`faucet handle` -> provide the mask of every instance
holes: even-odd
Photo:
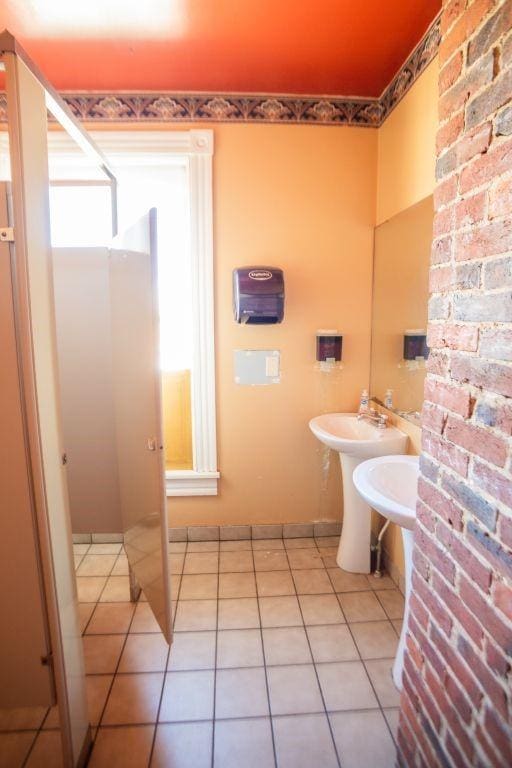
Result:
[[[382,428],[386,428],[388,420],[389,417],[385,414],[378,414],[378,426]]]

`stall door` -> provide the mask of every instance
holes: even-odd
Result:
[[[161,385],[159,347],[156,235],[156,210],[152,210],[123,235],[117,237],[110,252],[110,278],[112,349],[112,363],[120,496],[126,551],[131,571],[144,593],[167,640],[171,641],[171,604],[168,559],[168,541],[161,405]]]

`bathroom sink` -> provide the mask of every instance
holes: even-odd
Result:
[[[407,440],[407,436],[395,427],[389,425],[384,429],[380,428],[364,419],[359,420],[357,414],[343,413],[331,413],[318,416],[312,419],[309,424],[311,430],[319,440],[333,450],[362,459],[404,452]]]
[[[402,527],[412,530],[416,517],[416,508],[419,458],[416,456],[392,455],[374,458],[364,462],[355,469],[353,477],[354,483],[359,493],[370,506],[395,523]]]
[[[369,573],[371,560],[371,509],[358,493],[353,483],[352,476],[354,471],[359,464],[369,458],[392,454],[405,453],[408,437],[394,426],[387,426],[380,428],[366,419],[359,419],[356,413],[331,413],[314,417],[309,423],[310,430],[322,443],[338,453],[342,472],[343,492],[343,524],[337,558],[337,564],[346,571],[357,573]]]
[[[409,612],[409,604],[412,570],[413,532],[416,516],[417,489],[419,470],[419,458],[415,456],[401,456],[395,455],[373,458],[361,463],[353,472],[353,482],[360,495],[367,503],[390,521],[399,525],[401,529],[404,552],[405,572],[405,610],[398,648],[393,667],[393,679],[397,688],[402,689],[403,660]]]

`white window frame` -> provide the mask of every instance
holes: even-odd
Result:
[[[220,474],[217,468],[214,323],[213,217],[212,168],[214,141],[212,130],[190,130],[186,131],[91,131],[90,135],[108,158],[114,168],[139,164],[141,156],[148,155],[148,164],[154,163],[160,166],[172,163],[176,156],[185,157],[188,164],[190,200],[192,279],[193,350],[191,373],[191,391],[193,470],[166,470],[166,496],[182,496],[217,495]],[[69,156],[70,139],[60,134],[49,132],[49,149],[52,154],[63,156],[58,161],[76,162],[76,155]]]

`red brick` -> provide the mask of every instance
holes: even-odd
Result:
[[[482,648],[484,638],[482,629],[477,620],[473,618],[471,614],[461,601],[459,595],[454,592],[440,577],[434,574],[433,581],[433,587],[437,595],[446,607],[448,611],[460,624],[478,647]]]
[[[501,107],[508,104],[512,98],[512,69],[506,68],[495,81],[482,92],[476,96],[467,104],[465,116],[465,125],[470,128],[479,125]]]
[[[462,200],[455,206],[455,228],[460,228],[472,225],[481,221],[484,219],[487,194],[485,190],[470,197]]]
[[[489,218],[491,219],[512,214],[512,176],[507,178],[498,180],[496,184],[491,187],[489,191]]]
[[[419,625],[423,630],[427,630],[428,620],[428,613],[420,602],[414,594],[411,594],[410,599],[410,610]]]
[[[453,623],[452,617],[428,585],[413,574],[413,581],[414,589],[426,608],[430,613],[432,618],[443,632],[447,638],[450,636]],[[414,548],[417,550],[418,546]]]
[[[488,637],[486,644],[486,650],[485,659],[487,664],[491,671],[506,681],[511,671],[511,662],[509,657],[507,657]]]
[[[445,437],[453,443],[482,458],[501,467],[505,465],[507,458],[507,444],[505,440],[492,434],[488,431],[475,426],[465,421],[453,417],[449,417],[445,429]]]
[[[464,13],[460,14],[457,20],[448,33],[442,39],[439,51],[439,55],[440,65],[443,65],[452,55],[471,35],[475,31],[494,4],[494,0],[474,0]]]
[[[441,266],[430,269],[429,278],[429,292],[432,293],[446,291],[455,281],[455,273],[454,268],[450,265],[446,266]],[[451,209],[448,209],[452,213]]]
[[[441,725],[441,717],[438,709],[429,693],[425,688],[422,679],[414,665],[412,664],[410,654],[407,654],[404,659],[404,665],[406,673],[410,686],[411,693],[415,694],[419,702],[421,701],[422,709],[427,712],[429,719],[438,731]]]
[[[486,632],[509,654],[512,650],[512,634],[507,626],[498,616],[493,607],[468,580],[461,576],[460,581],[460,596],[468,608],[482,625]]]
[[[512,518],[502,515],[498,515],[498,534],[500,539],[504,545],[510,549],[512,549]]]
[[[462,51],[453,56],[447,64],[440,70],[438,82],[439,94],[442,94],[456,82],[462,72],[463,60]]]
[[[429,562],[444,576],[446,580],[453,584],[455,580],[455,564],[447,559],[443,550],[439,547],[435,538],[417,523],[415,530],[415,541],[417,545],[428,558]]]
[[[480,760],[478,764],[478,768],[505,768],[502,760],[489,742],[487,733],[483,730],[478,722],[475,725],[475,735],[474,737],[481,751],[485,756],[485,761]]]
[[[459,566],[463,569],[470,579],[476,583],[484,592],[488,593],[490,588],[491,580],[491,571],[490,567],[480,561],[466,544],[461,536],[456,534],[448,527],[440,524],[437,529],[437,537],[449,552]]]
[[[424,393],[425,399],[457,414],[464,418],[470,417],[472,408],[472,399],[469,392],[456,386],[443,382],[439,382],[432,379],[427,379],[425,383],[425,388]]]
[[[447,416],[445,412],[431,403],[425,402],[422,409],[422,427],[428,429],[441,435],[443,431]]]
[[[487,52],[490,46],[497,42],[500,37],[506,35],[508,31],[512,28],[512,0],[506,0],[498,5],[498,9],[485,23],[476,35],[469,42],[467,58],[468,65],[471,65],[478,58]]]
[[[499,710],[502,715],[506,716],[507,710],[507,697],[504,688],[483,662],[479,653],[476,653],[471,644],[461,634],[457,641],[457,648],[464,660],[482,689],[488,696],[495,707]]]
[[[494,61],[491,53],[475,65],[470,72],[465,72],[454,85],[441,96],[438,103],[439,120],[444,121],[448,119],[463,108],[471,96],[484,86],[492,82],[494,74]]]
[[[464,126],[464,113],[462,109],[457,113],[456,113],[445,123],[438,128],[436,135],[436,151],[438,155],[444,150],[445,150],[452,146],[457,139],[461,136]]]
[[[442,464],[447,467],[453,470],[463,477],[467,477],[469,459],[469,455],[445,439],[427,430],[422,430],[422,449]]]
[[[462,526],[462,511],[452,500],[445,495],[435,486],[428,482],[421,475],[418,481],[418,497],[449,525],[457,530],[461,530]]]
[[[512,404],[505,400],[490,398],[491,399],[481,398],[478,402],[475,412],[475,418],[483,424],[502,432],[508,436],[512,436]]]
[[[447,376],[449,369],[449,359],[447,355],[440,351],[433,350],[430,353],[426,363],[426,369],[428,373],[440,376]]]
[[[454,350],[475,352],[477,350],[479,334],[479,330],[476,326],[468,325],[430,324],[428,327],[428,344],[430,348],[446,347]]]
[[[436,211],[443,206],[453,201],[457,197],[458,175],[454,174],[437,185],[434,191],[434,207]],[[434,261],[431,263],[438,263]]]
[[[444,37],[455,21],[459,18],[466,8],[467,4],[467,0],[449,0],[444,6],[441,18],[441,33]]]
[[[472,468],[471,475],[476,485],[487,493],[508,506],[512,508],[512,478],[508,475],[499,472],[478,461],[474,461]]]
[[[485,262],[484,279],[485,289],[504,288],[508,288],[512,287],[512,257],[506,257],[504,258],[489,260]],[[508,352],[500,359],[512,359],[512,350],[509,345]]]
[[[509,766],[512,765],[512,742],[509,729],[497,715],[495,711],[491,710],[490,708],[486,708],[485,713],[485,718],[484,723],[494,746],[500,753],[506,761],[504,764]]]
[[[451,253],[453,240],[450,236],[445,238],[441,238],[433,241],[431,252],[431,264],[438,264],[445,263],[451,259]],[[440,185],[441,188],[444,185]]]
[[[496,581],[493,586],[493,593],[494,603],[496,606],[508,619],[512,621],[512,589],[510,585],[500,581]]]
[[[484,257],[497,255],[512,250],[512,219],[506,219],[504,220],[498,220],[470,230],[459,233],[456,237],[455,246],[455,260],[461,260],[480,259]]]
[[[468,191],[487,183],[495,179],[504,174],[512,168],[512,139],[500,144],[495,148],[492,148],[485,154],[477,158],[465,168],[462,170],[460,180],[460,191],[463,195]]]
[[[452,356],[450,366],[452,379],[462,382],[466,382],[474,386],[512,398],[512,370],[511,368],[474,357],[470,357],[466,355],[461,354]]]
[[[496,572],[496,574],[512,580],[512,554],[509,547],[506,542],[504,533],[501,529],[501,523],[500,514],[498,511],[496,530],[496,535],[492,536],[489,531],[484,529],[475,520],[468,520],[467,525],[467,532],[468,542],[474,548],[489,562]]]

